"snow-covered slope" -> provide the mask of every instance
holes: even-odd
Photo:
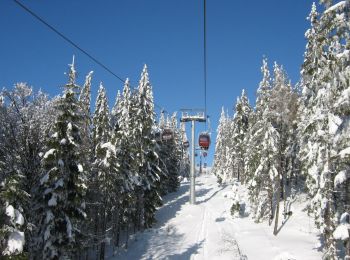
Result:
[[[183,182],[178,192],[166,196],[164,205],[157,213],[158,224],[153,228],[135,235],[129,245],[129,249],[120,251],[112,259],[211,259],[252,259],[267,260],[278,259],[321,259],[321,253],[318,249],[318,241],[317,234],[305,213],[302,210],[304,201],[293,203],[293,214],[285,223],[276,237],[272,235],[272,228],[265,223],[255,224],[249,217],[233,219],[230,215],[231,200],[226,195],[231,192],[231,185],[219,186],[216,182],[216,178],[211,175],[204,175],[197,178],[196,190],[197,204],[192,206],[188,202],[188,196],[189,182]]]

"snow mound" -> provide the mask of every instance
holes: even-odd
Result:
[[[276,260],[296,260],[296,259],[293,255],[288,252],[282,252],[282,253],[278,255],[273,259]]]

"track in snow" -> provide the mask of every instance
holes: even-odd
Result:
[[[197,202],[195,206],[188,203],[188,197],[189,183],[187,182],[181,184],[178,192],[167,195],[164,200],[164,205],[158,210],[157,215],[158,224],[153,228],[141,233],[137,234],[131,242],[127,251],[119,252],[113,259],[186,259],[241,259],[240,252],[235,236],[237,228],[229,218],[230,201],[222,195],[228,190],[217,185],[215,176],[209,175],[204,175],[196,178],[196,196]]]

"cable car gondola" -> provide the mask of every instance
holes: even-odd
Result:
[[[210,145],[210,137],[209,133],[205,132],[204,132],[199,135],[199,146],[204,150],[208,150]]]
[[[163,130],[162,135],[162,140],[165,141],[171,140],[173,137],[173,133],[172,129],[168,128],[167,128]]]
[[[185,149],[189,148],[189,140],[188,142],[187,140],[183,142],[183,146]]]

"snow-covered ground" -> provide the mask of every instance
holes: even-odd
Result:
[[[112,259],[196,259],[247,259],[272,260],[276,259],[305,259],[312,260],[321,259],[322,255],[319,249],[319,242],[316,231],[303,209],[305,202],[296,200],[292,205],[293,215],[285,222],[277,236],[272,235],[272,228],[265,223],[255,224],[249,217],[233,219],[230,215],[231,200],[226,197],[231,191],[231,185],[219,186],[216,182],[216,177],[211,175],[203,175],[196,178],[196,187],[197,205],[189,205],[188,200],[189,182],[183,182],[178,192],[167,195],[164,199],[164,205],[157,212],[157,225],[153,228],[137,234],[131,239],[128,250],[121,250]]]

